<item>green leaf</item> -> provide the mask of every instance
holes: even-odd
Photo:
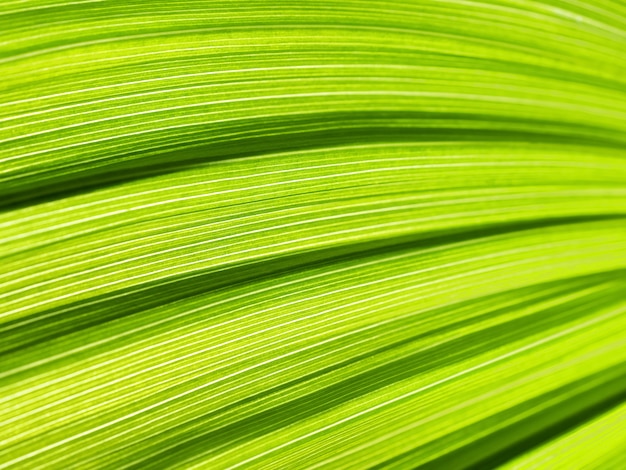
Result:
[[[181,468],[362,469],[623,468],[626,371],[626,5],[620,0],[279,0],[83,0],[5,0],[0,11],[0,469]]]

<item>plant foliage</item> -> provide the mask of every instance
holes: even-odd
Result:
[[[2,0],[0,10],[0,469],[180,468],[341,469],[389,468],[398,469],[626,469],[626,3],[614,0]]]

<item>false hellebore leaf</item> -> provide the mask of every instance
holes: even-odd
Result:
[[[626,469],[626,2],[614,0],[2,0],[0,16],[0,469],[142,469],[161,468],[256,469]]]

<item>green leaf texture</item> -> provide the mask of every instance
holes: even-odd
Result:
[[[0,469],[472,469],[626,469],[626,2],[614,0],[2,0],[0,16]]]

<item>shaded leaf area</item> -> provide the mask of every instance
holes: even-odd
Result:
[[[624,467],[626,373],[626,5],[620,0],[522,0],[309,0],[305,1],[137,0],[6,0],[0,10],[0,468],[37,469],[133,468],[408,469],[602,469]]]

